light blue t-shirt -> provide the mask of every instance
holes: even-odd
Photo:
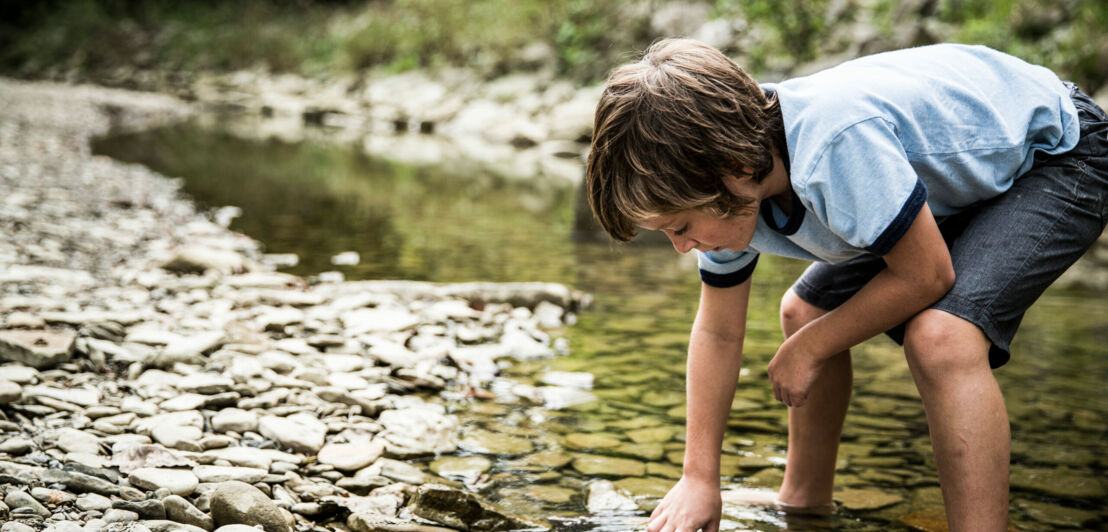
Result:
[[[945,44],[883,53],[857,59],[812,75],[762,86],[779,97],[788,148],[790,181],[794,193],[789,217],[773,202],[765,200],[750,247],[742,251],[697,252],[701,278],[707,284],[724,287],[738,285],[750,276],[760,252],[835,264],[866,254],[885,255],[905,233],[926,201],[936,218],[951,215],[970,205],[1005,192],[1033,164],[1034,152],[1061,153],[1072,149],[1080,138],[1077,111],[1064,84],[1049,70],[985,47]]]

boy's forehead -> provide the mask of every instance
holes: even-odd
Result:
[[[680,215],[678,214],[659,215],[639,220],[635,222],[635,225],[647,230],[655,231],[670,227],[676,223],[676,218]]]

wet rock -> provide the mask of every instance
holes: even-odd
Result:
[[[534,449],[533,443],[527,438],[512,436],[482,429],[470,429],[459,443],[460,448],[476,453],[498,455],[517,455],[529,453]]]
[[[1099,517],[1096,512],[1067,507],[1055,504],[1031,501],[1020,501],[1018,505],[1029,517],[1038,522],[1050,525],[1079,529],[1085,526]]]
[[[624,443],[617,435],[601,433],[573,433],[565,436],[563,444],[569,449],[581,450],[611,448],[617,447]]]
[[[629,511],[638,511],[638,507],[629,492],[606,480],[597,480],[588,485],[587,507],[589,512],[594,513]]]
[[[451,527],[469,531],[502,531],[527,528],[538,528],[537,524],[500,512],[474,494],[440,485],[426,484],[416,489],[407,508],[413,515]]]
[[[583,389],[592,389],[595,377],[590,373],[580,372],[569,372],[551,371],[542,375],[540,379],[543,383],[555,386]]]
[[[22,396],[22,387],[17,383],[4,379],[0,379],[0,405],[5,405],[19,400]]]
[[[642,476],[645,472],[645,465],[641,462],[634,460],[594,455],[581,455],[573,460],[572,467],[580,473],[591,476],[613,476],[617,477]]]
[[[361,469],[369,465],[379,458],[384,450],[384,444],[379,440],[354,442],[343,444],[326,444],[320,450],[317,458],[320,463],[331,465],[341,471],[353,471]]]
[[[235,481],[229,481],[220,484],[214,491],[211,498],[211,513],[214,524],[220,527],[231,524],[260,525],[265,532],[291,532],[291,529],[276,505],[258,489],[246,483]]]
[[[195,490],[199,482],[198,478],[190,471],[186,470],[154,468],[144,468],[131,471],[128,481],[136,487],[152,491],[164,488],[176,495],[183,496],[191,495]]]
[[[374,513],[351,514],[347,520],[347,526],[355,532],[452,532],[457,529],[415,523]]]
[[[859,511],[870,510],[874,510],[894,505],[903,501],[903,498],[897,495],[876,490],[854,489],[844,489],[834,493],[834,499],[840,503],[846,509]]]
[[[1065,468],[1047,469],[1013,466],[1011,470],[1010,481],[1012,488],[1022,489],[1061,498],[1079,498],[1098,499],[1108,496],[1108,487],[1103,478],[1096,477]]]
[[[71,330],[30,330],[10,329],[0,331],[0,361],[15,361],[39,369],[51,368],[69,360],[73,351],[76,338],[76,332]]]
[[[327,430],[326,426],[314,416],[301,413],[282,418],[277,416],[263,416],[259,421],[259,433],[279,443],[284,446],[297,451],[314,454],[322,448]]]
[[[165,510],[167,518],[175,522],[191,525],[210,532],[214,527],[214,523],[211,517],[198,509],[181,496],[175,495],[170,495],[162,500]]]

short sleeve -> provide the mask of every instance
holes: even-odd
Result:
[[[751,277],[759,256],[758,252],[751,250],[737,252],[728,250],[703,252],[697,250],[698,266],[700,277],[704,283],[717,288],[726,288],[736,286],[744,282]]]
[[[907,231],[927,200],[926,187],[913,168],[892,124],[879,117],[862,121],[847,128],[832,139],[815,163],[806,180],[800,184],[798,193],[814,215],[835,234],[851,245],[880,256],[889,252]]]

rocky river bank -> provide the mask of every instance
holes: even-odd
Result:
[[[188,117],[193,107],[173,97],[107,89],[0,80],[0,221],[6,236],[0,243],[0,473],[2,530],[227,530],[256,525],[268,530],[503,530],[547,527],[540,519],[509,515],[464,488],[485,470],[456,455],[464,431],[446,405],[492,398],[487,382],[513,360],[556,356],[568,347],[555,337],[589,298],[555,283],[441,285],[403,282],[344,282],[333,275],[308,280],[270,270],[257,242],[225,229],[223,216],[200,213],[179,191],[179,183],[140,167],[89,154],[89,138],[111,130],[151,127]],[[553,385],[514,390],[531,401],[558,409],[595,399],[565,375],[551,377]],[[634,508],[634,504],[610,483],[596,482],[589,486],[589,509]]]

